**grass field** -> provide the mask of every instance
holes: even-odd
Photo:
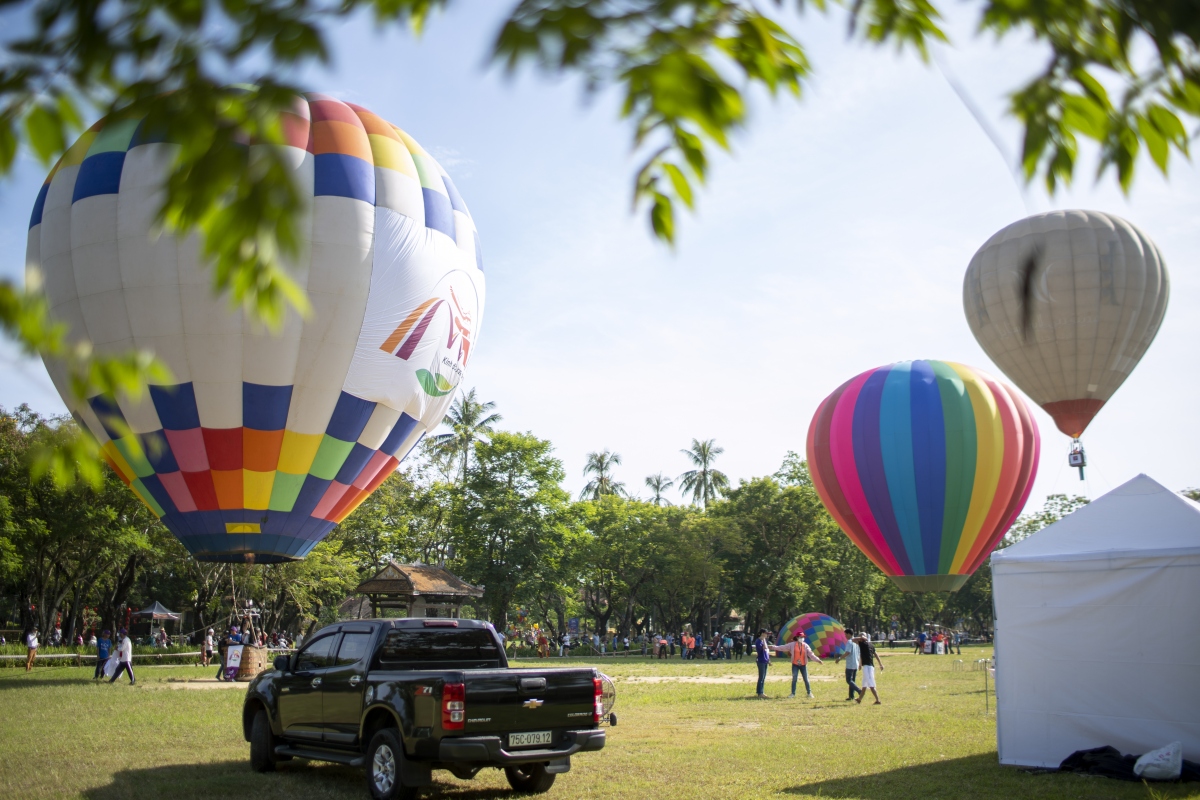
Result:
[[[610,730],[606,749],[574,758],[572,772],[560,776],[548,798],[719,798],[808,797],[901,800],[920,798],[1077,798],[1089,800],[1164,797],[1200,797],[1200,785],[1174,785],[1152,791],[1142,785],[1074,775],[1030,774],[996,764],[994,712],[986,716],[982,674],[969,667],[989,651],[972,648],[955,657],[912,656],[884,650],[886,669],[879,676],[882,706],[848,703],[840,666],[813,666],[815,700],[787,699],[789,665],[773,664],[766,702],[755,699],[753,662],[696,662],[605,659],[599,666],[618,681],[618,726]],[[92,684],[90,668],[63,668],[0,672],[0,798],[82,797],[97,800],[221,798],[295,800],[368,797],[361,772],[342,766],[291,762],[271,776],[251,772],[239,722],[244,688],[196,688],[212,671],[195,667],[140,667],[137,686]],[[510,796],[502,772],[488,769],[469,783],[435,771],[437,787],[425,797],[497,798]],[[591,663],[584,659],[519,662],[523,666]]]

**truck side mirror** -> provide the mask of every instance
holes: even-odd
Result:
[[[274,669],[282,673],[285,673],[289,671],[290,659],[288,655],[278,655],[274,661]]]

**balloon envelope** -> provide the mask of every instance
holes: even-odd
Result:
[[[84,134],[52,170],[36,201],[28,234],[27,283],[42,287],[55,319],[67,324],[71,340],[89,340],[98,352],[153,351],[173,372],[172,384],[151,386],[148,398],[94,397],[78,403],[63,365],[47,359],[47,369],[76,420],[100,440],[105,460],[200,560],[276,562],[301,558],[381,484],[426,432],[439,424],[467,365],[481,323],[484,283],[475,227],[465,204],[444,170],[407,133],[361,107],[310,94],[283,115],[287,157],[308,206],[300,218],[302,256],[289,267],[313,305],[310,318],[291,314],[279,333],[270,333],[211,293],[212,277],[200,260],[197,242],[154,232],[163,181],[177,147],[148,133],[137,120],[101,121]]]
[[[1145,234],[1120,217],[1093,211],[1054,211],[1022,219],[993,235],[972,258],[964,280],[963,301],[968,324],[983,349],[1009,379],[1050,414],[1061,432],[1078,439],[1095,415],[1131,373],[1155,337],[1166,311],[1170,282],[1161,254]],[[1029,309],[1024,312],[1022,298],[1029,298]]]
[[[932,360],[903,362],[870,370],[845,383],[822,402],[811,423],[807,443],[808,462],[814,485],[828,511],[858,548],[904,591],[956,591],[982,563],[1018,515],[1031,489],[1036,472],[1040,443],[1038,431],[1026,405],[1011,388],[979,371],[960,364]]]
[[[814,612],[800,615],[790,620],[781,628],[777,644],[782,645],[790,641],[797,632],[803,633],[805,640],[819,658],[824,659],[847,655],[850,645],[849,640],[842,624],[828,615]]]

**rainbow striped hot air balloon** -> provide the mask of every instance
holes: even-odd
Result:
[[[871,369],[845,383],[822,402],[810,425],[806,452],[814,484],[827,509],[852,541],[903,591],[957,591],[982,563],[1019,514],[1031,490],[1038,463],[1041,437],[1026,405],[1013,389],[971,366],[922,359]]]

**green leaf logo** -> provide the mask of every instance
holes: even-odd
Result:
[[[425,369],[417,369],[416,374],[417,378],[423,390],[429,395],[433,397],[441,397],[453,391],[455,387],[451,384],[440,374],[435,374]]]

